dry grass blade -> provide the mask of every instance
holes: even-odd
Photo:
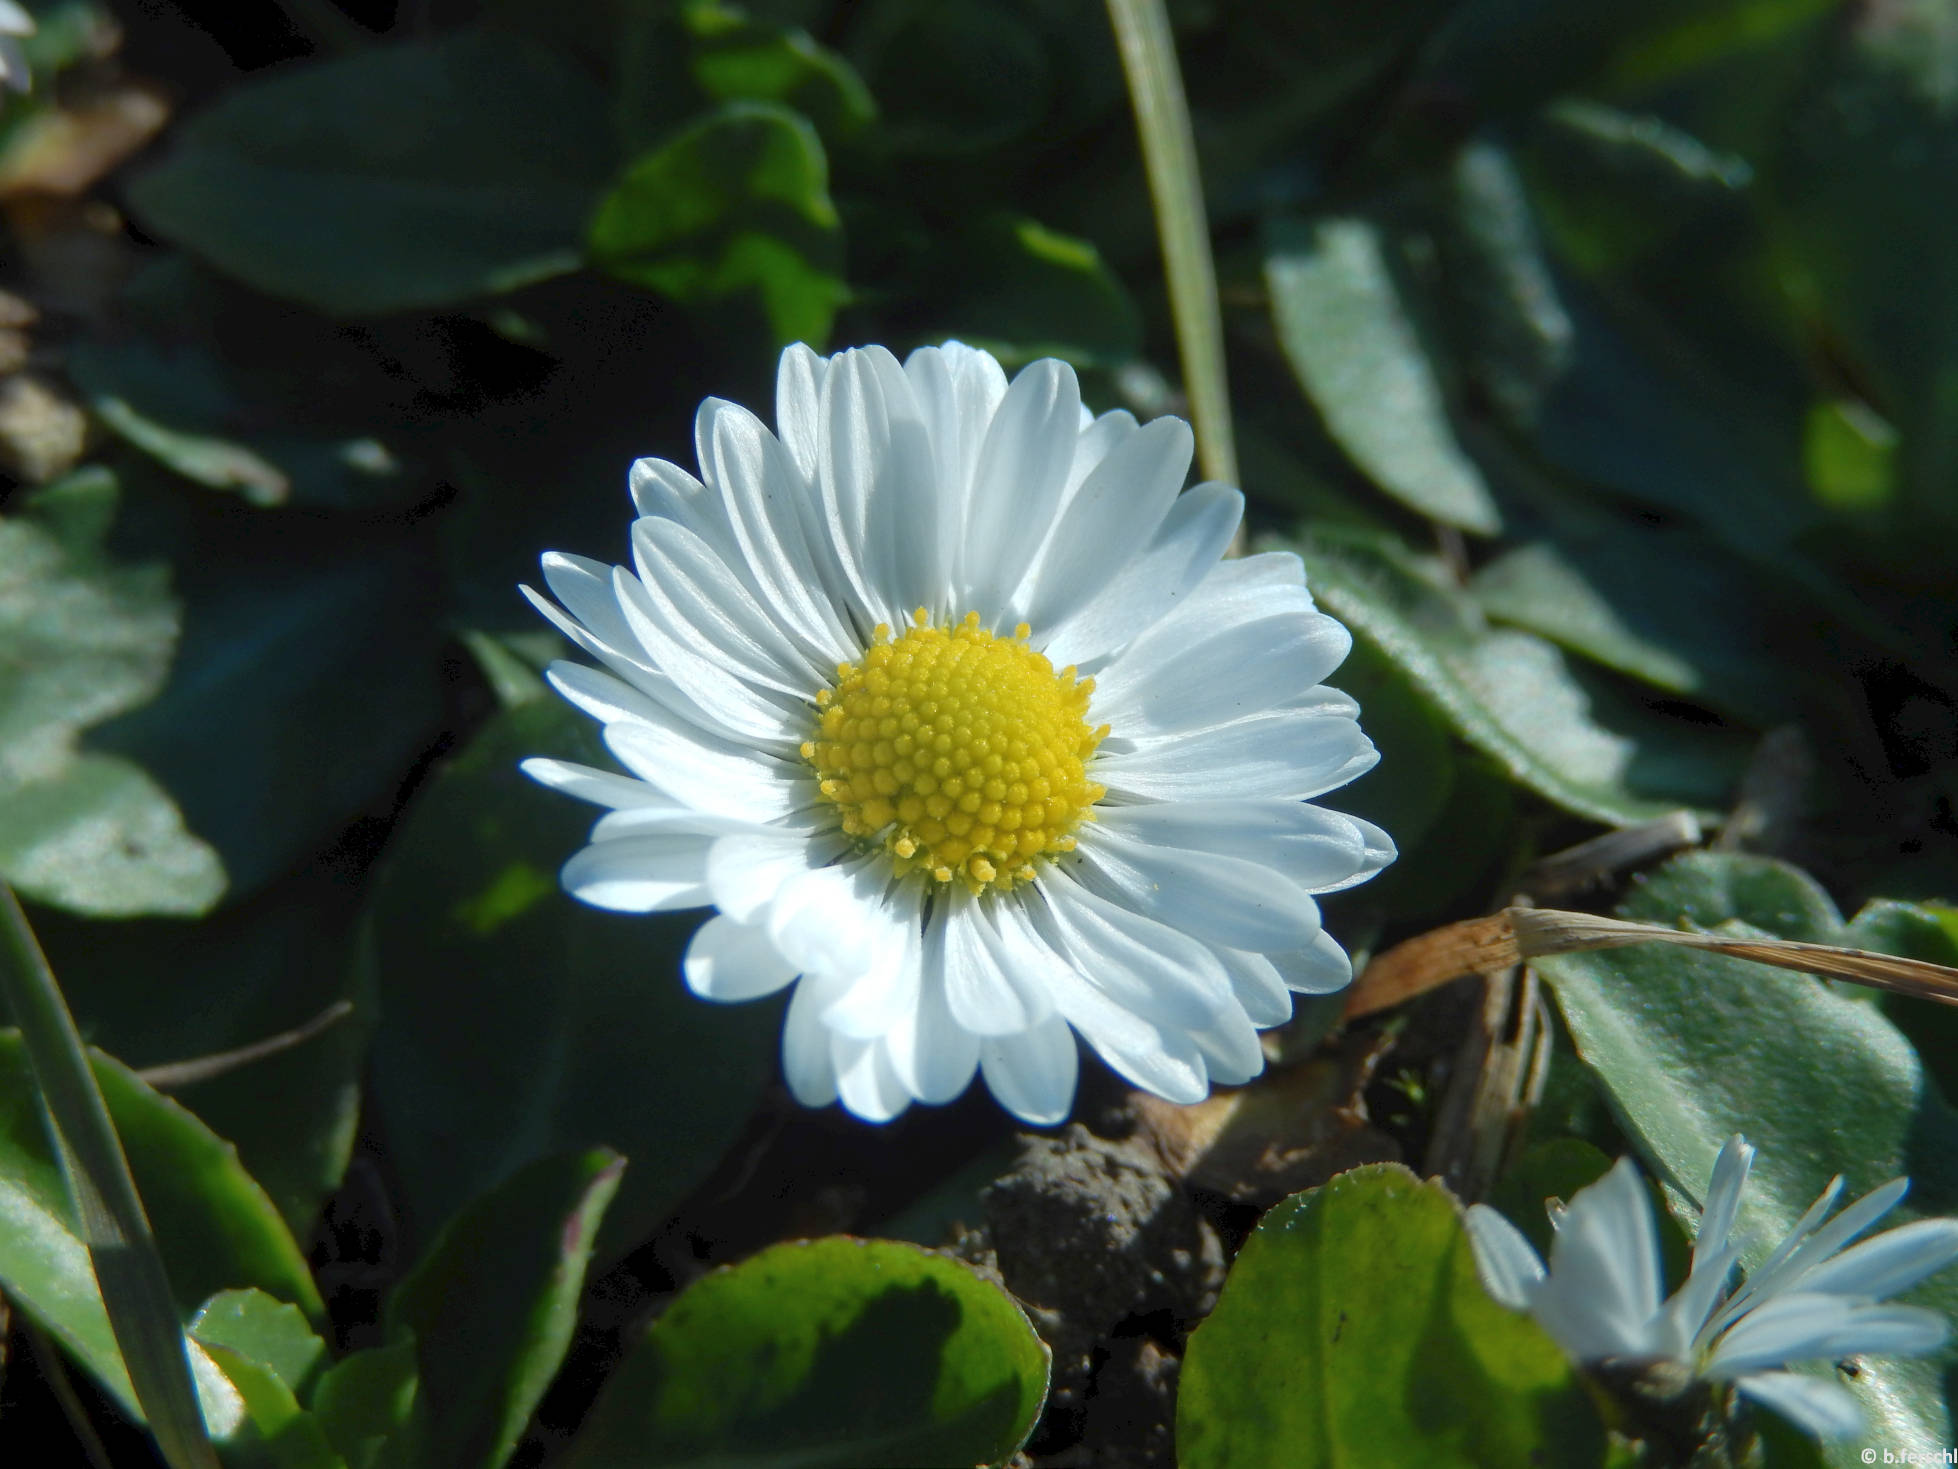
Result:
[[[1958,1006],[1958,969],[1923,961],[1845,947],[1771,938],[1746,938],[1682,930],[1563,910],[1511,907],[1496,915],[1452,924],[1403,942],[1377,956],[1353,985],[1344,1014],[1349,1021],[1398,1005],[1466,974],[1497,974],[1519,961],[1559,954],[1656,942],[1689,947]]]
[[[255,1062],[289,1050],[324,1032],[354,1012],[352,1001],[341,999],[299,1026],[241,1047],[180,1062],[162,1064],[140,1070],[135,1074],[146,1084],[160,1091],[186,1086],[218,1077]]]
[[[1525,958],[1654,942],[1695,948],[1952,1005],[1958,1005],[1958,970],[1929,962],[1839,946],[1769,938],[1743,938],[1665,928],[1582,913],[1513,908],[1501,915],[1511,924],[1518,950]]]

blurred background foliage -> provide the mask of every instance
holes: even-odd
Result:
[[[0,111],[0,874],[22,894],[88,1039],[135,1069],[217,1054],[330,1017],[281,1052],[149,1098],[238,1149],[184,1216],[228,1217],[227,1190],[264,1188],[240,1256],[178,1273],[292,1302],[347,1357],[291,1400],[338,1405],[324,1435],[347,1464],[389,1441],[451,1464],[506,1456],[558,1363],[508,1347],[466,1453],[387,1413],[419,1371],[426,1406],[447,1380],[412,1355],[436,1308],[399,1279],[524,1221],[471,1204],[532,1175],[536,1309],[572,1333],[554,1230],[576,1218],[654,1294],[775,1239],[847,1225],[871,1233],[1010,1130],[975,1101],[885,1131],[792,1117],[773,1081],[776,1012],[698,1004],[673,975],[690,921],[624,919],[574,907],[554,883],[587,818],[514,774],[520,754],[592,755],[584,722],[544,696],[536,669],[566,650],[515,595],[547,547],[621,559],[633,457],[690,458],[690,415],[709,394],[766,408],[780,346],[971,340],[1009,362],[1063,355],[1099,407],[1184,411],[1149,198],[1106,11],[1087,0],[479,0],[44,0],[28,48],[36,86]],[[1339,683],[1359,696],[1384,762],[1345,799],[1395,834],[1401,863],[1328,910],[1355,953],[1501,902],[1538,855],[1682,807],[1722,826],[1722,846],[1788,860],[1843,914],[1895,899],[1868,943],[1947,957],[1958,889],[1958,463],[1958,11],[1943,0],[1185,0],[1170,5],[1212,217],[1243,479],[1256,536],[1304,555],[1316,595],[1360,636]],[[0,1253],[0,1287],[98,1377],[114,1352],[65,1319]],[[999,1452],[1025,1425],[984,1405],[1026,1390],[1019,1358],[946,1409]],[[783,1129],[820,1145],[772,1215],[748,1177]],[[1885,1003],[1933,1075],[1952,1078],[1951,1023],[1912,1002]],[[53,1214],[43,1145],[4,1134],[0,1167]],[[311,1249],[330,1314],[289,1277],[294,1249]],[[1602,1116],[1580,1073],[1565,1120]],[[16,1065],[0,1108],[31,1105]]]

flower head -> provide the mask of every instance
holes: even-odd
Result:
[[[775,433],[742,407],[709,399],[695,422],[700,478],[663,459],[633,466],[633,570],[551,552],[542,566],[561,608],[530,592],[545,615],[606,670],[559,662],[549,676],[563,696],[597,719],[625,776],[541,758],[524,764],[534,778],[609,809],[562,871],[566,889],[593,905],[632,912],[715,906],[684,959],[685,982],[710,1000],[745,1000],[795,984],[783,1035],[784,1072],[797,1097],[882,1121],[915,1101],[946,1102],[981,1072],[1000,1101],[1027,1121],[1058,1122],[1069,1110],[1076,1077],[1075,1030],[1131,1082],[1183,1103],[1262,1069],[1256,1029],[1288,1018],[1292,993],[1336,990],[1351,978],[1348,957],[1323,931],[1313,896],[1360,882],[1393,858],[1392,842],[1371,824],[1308,804],[1375,763],[1351,699],[1321,684],[1349,650],[1348,632],[1315,608],[1294,555],[1223,559],[1243,509],[1237,490],[1209,483],[1180,494],[1193,446],[1182,420],[1087,414],[1068,366],[1040,360],[1010,382],[988,354],[952,342],[899,361],[879,347],[821,357],[797,345],[781,357]]]
[[[1732,1231],[1755,1150],[1737,1134],[1722,1148],[1711,1176],[1688,1280],[1664,1301],[1655,1221],[1645,1183],[1628,1157],[1551,1216],[1556,1229],[1548,1271],[1524,1236],[1494,1209],[1474,1204],[1467,1220],[1484,1285],[1502,1303],[1528,1312],[1581,1364],[1658,1359],[1675,1362],[1701,1380],[1728,1383],[1819,1437],[1856,1433],[1862,1416],[1855,1398],[1835,1382],[1781,1370],[1791,1363],[1863,1355],[1921,1355],[1938,1349],[1949,1332],[1943,1316],[1924,1308],[1880,1304],[1958,1259],[1958,1219],[1921,1220],[1853,1244],[1903,1198],[1909,1180],[1894,1179],[1829,1219],[1844,1190],[1836,1177],[1766,1260],[1730,1291],[1728,1285],[1744,1246]]]

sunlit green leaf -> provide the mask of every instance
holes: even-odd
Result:
[[[691,0],[682,8],[682,21],[693,42],[689,63],[694,82],[708,97],[720,102],[743,100],[777,102],[808,117],[820,132],[836,138],[858,133],[877,114],[874,99],[848,63],[797,27],[772,25],[755,19],[721,0]]]
[[[1217,1306],[1191,1338],[1180,1379],[1176,1429],[1178,1463],[1183,1469],[1360,1466],[1391,1456],[1433,1465],[1472,1466],[1541,1462],[1575,1466],[1603,1463],[1605,1433],[1564,1352],[1531,1319],[1495,1304],[1480,1282],[1458,1204],[1438,1182],[1423,1183],[1399,1165],[1369,1165],[1285,1201],[1267,1213],[1236,1259]]]
[[[1448,417],[1441,381],[1404,303],[1389,262],[1389,243],[1378,226],[1361,218],[1333,218],[1310,223],[1286,219],[1273,220],[1266,233],[1265,276],[1281,346],[1333,438],[1380,487],[1415,510],[1449,524],[1487,534],[1499,529],[1500,517],[1480,470],[1459,445]]]
[[[392,43],[244,82],[178,130],[165,160],[131,185],[130,198],[146,227],[256,288],[337,314],[371,314],[444,304],[506,290],[578,267],[582,225],[614,161],[604,106],[595,82],[562,58],[509,30],[460,31],[435,40]]]
[[[252,1288],[220,1291],[203,1304],[189,1322],[191,1334],[206,1347],[224,1347],[271,1370],[295,1398],[305,1399],[326,1362],[326,1347],[299,1308]]]
[[[188,832],[176,807],[145,771],[125,758],[76,750],[81,732],[155,697],[169,669],[179,634],[179,613],[164,566],[113,563],[98,546],[114,511],[116,484],[103,471],[86,471],[30,499],[26,513],[0,518],[0,646],[9,650],[0,663],[0,875],[31,899],[84,913],[121,917],[143,913],[196,914],[212,905],[226,886],[216,852]]]
[[[1606,822],[1629,824],[1678,808],[1717,806],[1738,774],[1743,747],[1723,732],[1660,715],[1567,661],[1553,645],[1531,633],[1487,628],[1466,596],[1425,576],[1406,554],[1375,538],[1319,535],[1300,543],[1314,597],[1394,663],[1469,743],[1495,760],[1517,781],[1570,811]]]
[[[730,102],[634,162],[604,200],[590,224],[589,246],[595,263],[616,277],[690,304],[717,302],[736,296],[756,298],[779,342],[825,343],[834,312],[849,296],[841,275],[841,239],[821,143],[808,121],[775,103]]]
[[[739,1464],[751,1469],[872,1469],[876,1466],[965,1466],[1002,1463],[1024,1442],[1042,1405],[1048,1378],[1048,1354],[1011,1298],[961,1264],[901,1242],[836,1237],[781,1245],[695,1282],[636,1343],[606,1385],[567,1459],[579,1469],[620,1469],[652,1463],[676,1469]]]

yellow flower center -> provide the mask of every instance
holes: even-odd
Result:
[[[951,626],[933,626],[922,608],[899,637],[880,624],[860,661],[839,665],[834,688],[818,692],[817,738],[801,745],[801,755],[817,769],[822,795],[837,806],[844,832],[887,849],[900,876],[916,870],[943,884],[959,878],[975,895],[989,886],[1005,891],[1034,877],[1037,862],[1074,848],[1074,829],[1106,791],[1087,777],[1086,763],[1110,727],[1090,727],[1086,717],[1094,680],[1077,680],[1073,666],[1056,673],[1046,657],[1029,647],[1027,624],[1005,639],[981,627],[976,612]]]

